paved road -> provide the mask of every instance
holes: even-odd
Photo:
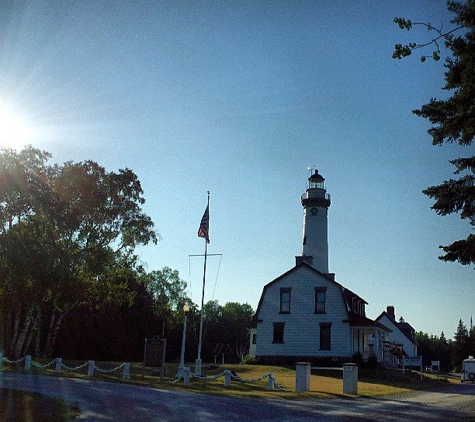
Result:
[[[60,398],[72,404],[77,404],[81,410],[81,416],[76,420],[91,422],[95,421],[123,422],[137,419],[141,422],[210,421],[276,421],[283,422],[338,421],[383,421],[387,422],[404,421],[475,421],[475,384],[450,385],[436,390],[420,392],[379,399],[281,400],[240,399],[155,389],[124,384],[63,378],[59,378],[17,373],[4,372],[0,374],[0,387],[36,391],[49,396]]]

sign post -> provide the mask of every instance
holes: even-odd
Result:
[[[403,375],[405,372],[405,368],[408,367],[419,367],[420,369],[420,379],[422,382],[422,356],[417,356],[411,357],[403,356]]]

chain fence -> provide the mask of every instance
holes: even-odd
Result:
[[[79,372],[87,367],[87,376],[92,377],[95,371],[104,374],[109,374],[122,370],[122,379],[130,379],[130,362],[125,362],[112,369],[104,369],[97,366],[93,360],[87,361],[80,365],[74,367],[65,365],[61,358],[56,358],[44,365],[33,361],[31,355],[27,355],[17,360],[9,360],[0,353],[0,369],[4,363],[16,365],[24,364],[24,370],[28,370],[32,367],[42,370],[55,366],[55,373],[59,374],[63,370],[71,372]],[[219,374],[206,376],[192,373],[189,367],[185,367],[182,371],[177,374],[175,380],[169,382],[169,384],[177,384],[181,379],[185,384],[189,384],[190,378],[194,378],[200,381],[215,381],[223,376],[224,380],[224,386],[229,388],[231,381],[236,381],[240,383],[257,383],[267,379],[267,390],[272,390],[277,389],[281,391],[291,392],[292,390],[282,387],[275,379],[273,373],[268,373],[256,378],[248,379],[239,376],[231,370],[225,370]]]
[[[182,378],[184,383],[188,385],[190,378],[195,378],[201,381],[214,381],[220,378],[220,377],[224,377],[224,386],[229,387],[232,380],[237,381],[241,383],[256,383],[268,379],[267,390],[272,390],[276,389],[287,392],[292,392],[293,390],[282,387],[275,379],[273,373],[264,374],[260,377],[251,379],[242,378],[230,370],[225,370],[218,374],[210,376],[204,376],[196,374],[191,372],[190,368],[185,367],[182,372],[178,374],[175,380],[169,382],[170,384],[174,384],[178,383]]]
[[[122,379],[130,379],[130,362],[125,362],[112,369],[103,369],[96,365],[94,360],[87,361],[80,365],[75,367],[68,366],[63,363],[61,358],[56,358],[44,365],[33,361],[31,355],[27,355],[17,360],[9,360],[0,353],[0,369],[3,365],[3,363],[14,365],[18,365],[24,362],[24,370],[28,370],[32,367],[43,370],[55,365],[55,373],[60,373],[62,369],[72,372],[78,372],[82,369],[87,367],[87,376],[92,377],[95,370],[103,374],[108,374],[122,370]]]

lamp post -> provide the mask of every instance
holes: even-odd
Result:
[[[185,302],[183,306],[184,318],[184,324],[182,340],[182,342],[180,364],[179,364],[177,376],[181,376],[183,375],[184,367],[184,360],[185,350],[186,336],[187,318],[189,310],[189,306],[188,302]]]

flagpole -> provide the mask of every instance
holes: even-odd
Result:
[[[206,278],[207,260],[207,248],[209,240],[209,235],[204,238],[205,243],[204,264],[203,272],[202,295],[201,305],[200,320],[199,342],[198,345],[198,355],[197,359],[195,363],[195,374],[199,376],[201,375],[201,365],[202,361],[201,356],[202,340],[203,330],[204,308],[204,299]],[[210,195],[209,190],[208,193],[207,209],[209,212]]]

